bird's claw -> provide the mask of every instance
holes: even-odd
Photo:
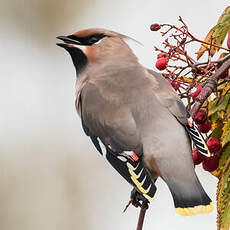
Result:
[[[123,211],[124,213],[127,210],[130,205],[131,204],[137,208],[139,207],[143,207],[144,204],[146,206],[143,208],[148,209],[148,205],[149,201],[141,194],[134,188],[131,192],[130,199],[128,203]]]
[[[131,195],[132,205],[136,207],[137,208],[142,206],[142,203],[145,203],[146,205],[146,207],[144,208],[148,209],[148,205],[149,201],[140,193],[134,188],[131,192]]]

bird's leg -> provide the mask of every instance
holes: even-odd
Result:
[[[139,207],[143,207],[143,205],[145,205],[145,209],[148,209],[148,205],[149,201],[140,193],[134,188],[133,189],[131,192],[130,199],[128,203],[123,211],[124,213],[127,210],[130,205],[131,204],[137,208]],[[142,205],[141,203],[140,201],[142,201]]]
[[[137,207],[137,208],[142,206],[141,202],[141,200],[143,204],[143,201],[146,205],[146,209],[148,209],[148,205],[149,201],[139,192],[134,188],[133,189],[131,192],[131,196],[130,196],[132,201],[132,205],[136,207]]]

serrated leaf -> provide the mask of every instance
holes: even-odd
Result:
[[[225,207],[224,212],[222,216],[222,221],[221,225],[222,225],[221,229],[225,230],[229,230],[230,224],[230,195],[228,195],[227,194],[229,194],[230,192],[230,182],[226,189],[226,193],[225,197],[226,196],[227,196],[229,197],[224,199],[226,199],[225,202]]]
[[[217,229],[220,230],[221,224],[222,211],[221,213],[222,201],[221,196],[223,180],[220,177],[220,181],[219,179],[218,183],[216,196],[217,204]]]
[[[230,28],[230,7],[227,7],[222,14],[219,19],[217,23],[209,32],[206,37],[204,41],[208,43],[211,43],[220,46],[222,45],[227,33]],[[197,54],[197,60],[202,56],[207,49],[208,48],[210,48],[210,45],[204,44],[202,44]],[[210,50],[210,55],[213,56],[219,48],[217,47],[212,46]]]
[[[219,160],[219,167],[222,168],[226,162],[228,158],[229,156],[230,158],[230,145],[229,143],[225,149],[224,148],[221,154],[221,156]]]
[[[223,163],[224,163],[223,167],[222,168],[222,173],[219,178],[220,178],[219,183],[218,181],[217,196],[217,229],[220,230],[229,230],[230,222],[230,157],[228,154],[228,156]]]
[[[223,147],[226,143],[230,142],[230,119],[228,119],[227,123],[224,124],[223,129],[223,133],[221,138],[222,140],[222,145]]]
[[[218,111],[224,111],[226,108],[228,104],[230,97],[230,93],[227,93],[224,98],[222,102],[222,103],[217,106],[216,105],[217,101],[218,103],[219,97],[218,97],[214,100],[209,103],[208,110],[208,116],[212,115],[213,114]]]
[[[220,228],[223,230],[229,230],[230,220],[230,158],[228,159],[226,163],[224,170],[223,168],[224,173],[221,179],[222,181],[221,193],[222,205],[220,208],[220,213],[221,217]]]

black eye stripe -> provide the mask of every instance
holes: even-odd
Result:
[[[83,45],[92,45],[97,42],[101,39],[107,35],[101,34],[94,34],[89,36],[83,37],[79,37],[74,35],[70,35],[67,37],[73,40],[75,40],[79,42]]]

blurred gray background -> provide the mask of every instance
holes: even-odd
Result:
[[[155,55],[153,45],[160,45],[160,35],[149,31],[150,24],[155,22],[164,23],[176,23],[179,15],[187,22],[191,30],[197,37],[204,38],[208,30],[216,23],[219,16],[227,5],[228,1],[202,1],[196,0],[192,1],[168,0],[155,1],[121,0],[114,1],[98,0],[68,0],[64,1],[52,0],[0,0],[0,26],[1,30],[0,43],[0,55],[1,59],[0,76],[0,105],[1,109],[0,124],[0,230],[77,230],[111,230],[126,229],[135,230],[139,211],[131,206],[124,215],[122,211],[128,201],[131,188],[99,155],[83,132],[75,110],[74,102],[75,86],[75,72],[70,58],[64,50],[56,46],[56,36],[70,34],[80,29],[91,27],[103,27],[123,33],[135,38],[147,46],[150,52],[146,58],[154,69]],[[191,217],[181,217],[175,212],[170,192],[164,183],[160,179],[157,183],[158,190],[156,197],[147,213],[144,226],[144,230],[159,229],[216,229],[216,211],[208,215],[199,215]],[[217,180],[198,166],[197,171],[203,186],[214,201]]]

